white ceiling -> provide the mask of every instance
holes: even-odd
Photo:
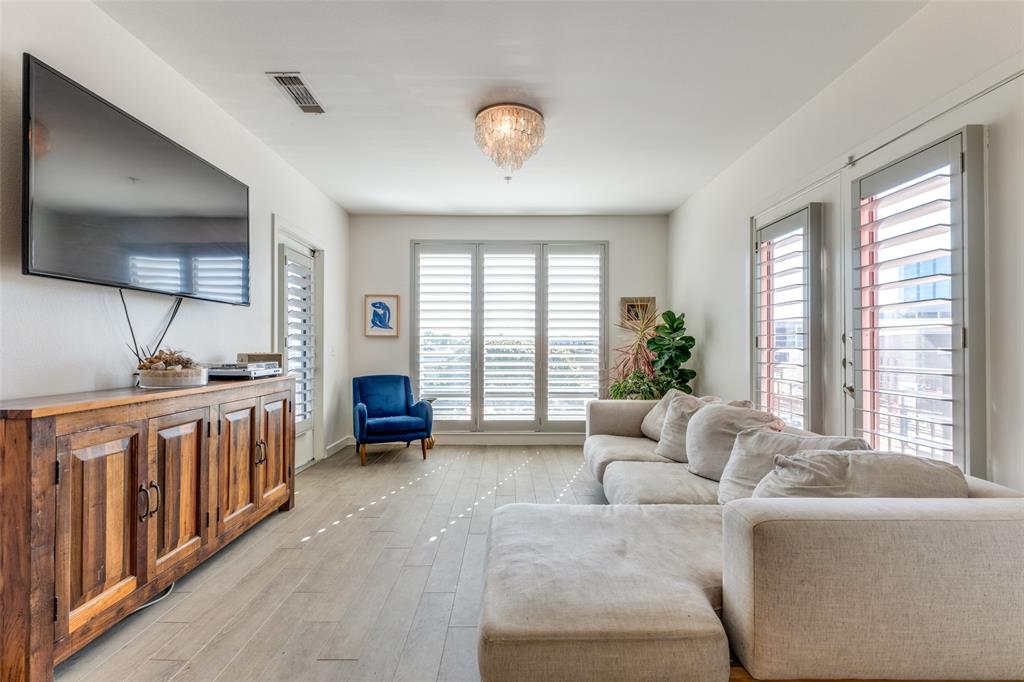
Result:
[[[922,2],[807,1],[797,2],[297,2],[100,0],[102,8],[348,210],[355,213],[386,212],[460,214],[664,213],[672,210],[840,74],[922,6]],[[540,108],[548,125],[545,145],[509,184],[473,143],[473,114],[487,103],[512,100]],[[328,113],[320,116],[301,114],[264,72],[300,70]]]

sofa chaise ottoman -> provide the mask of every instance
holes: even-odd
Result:
[[[480,623],[478,657],[482,679],[488,682],[542,682],[642,680],[672,680],[676,682],[725,682],[729,675],[729,655],[726,635],[717,611],[721,603],[721,506],[633,506],[511,504],[496,509],[492,518]]]

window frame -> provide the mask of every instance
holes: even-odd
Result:
[[[585,431],[585,420],[552,421],[547,418],[548,364],[548,313],[547,258],[551,247],[563,252],[575,250],[590,252],[596,249],[599,255],[601,274],[599,286],[600,308],[600,337],[599,348],[598,397],[606,396],[609,339],[608,294],[610,274],[608,270],[608,242],[599,240],[443,240],[410,240],[411,301],[410,312],[410,373],[415,390],[419,396],[419,253],[425,249],[436,252],[464,249],[472,254],[471,396],[471,418],[466,421],[435,421],[435,427],[442,432],[509,433],[581,433]],[[534,420],[501,420],[485,421],[482,414],[483,402],[483,375],[484,253],[488,250],[501,250],[534,249],[537,257],[536,285],[535,408]]]
[[[803,411],[805,430],[819,432],[823,430],[824,410],[823,331],[822,327],[824,294],[823,289],[823,205],[818,202],[811,202],[759,226],[756,218],[751,218],[750,253],[750,388],[752,400],[757,409],[768,409],[760,404],[759,329],[760,322],[759,311],[759,244],[777,238],[801,226],[805,229],[806,248],[803,261],[806,274],[807,297],[805,306],[806,330]],[[822,315],[816,317],[813,311],[821,311]]]
[[[895,186],[893,178],[913,178],[916,171],[923,174],[932,168],[925,155],[944,155],[951,167],[950,200],[951,222],[951,291],[953,370],[953,462],[967,474],[987,477],[985,450],[987,441],[985,263],[984,154],[984,126],[968,125],[932,141],[858,176],[850,182],[848,244],[846,250],[848,304],[846,314],[848,343],[844,343],[844,359],[852,375],[848,392],[847,420],[852,434],[859,432],[858,410],[862,409],[861,363],[858,332],[859,281],[857,277],[860,247],[860,198],[866,192],[876,192],[887,186]]]

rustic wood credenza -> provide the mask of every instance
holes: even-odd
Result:
[[[215,382],[200,388],[149,390],[131,388],[0,402],[0,681],[47,680],[55,666],[274,511],[292,509],[294,486],[294,380],[281,377],[241,382]]]

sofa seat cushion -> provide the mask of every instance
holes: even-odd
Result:
[[[512,504],[495,509],[491,522],[481,610],[478,655],[481,677],[486,682],[591,680],[672,680],[688,682],[725,682],[729,675],[728,644],[716,610],[721,607],[721,508],[717,506],[557,505]]]
[[[698,476],[690,472],[684,463],[632,462],[620,461],[609,464],[604,473],[603,487],[606,498],[612,504],[658,504],[713,505],[718,503],[718,483]]]
[[[672,462],[666,458],[655,454],[656,442],[646,438],[639,438],[623,436],[601,435],[592,435],[585,440],[583,451],[585,460],[598,482],[602,482],[606,467],[613,461]]]
[[[367,433],[372,435],[393,434],[399,434],[425,431],[426,427],[425,421],[421,418],[417,417],[400,415],[401,416],[394,416],[373,418],[367,419]]]

